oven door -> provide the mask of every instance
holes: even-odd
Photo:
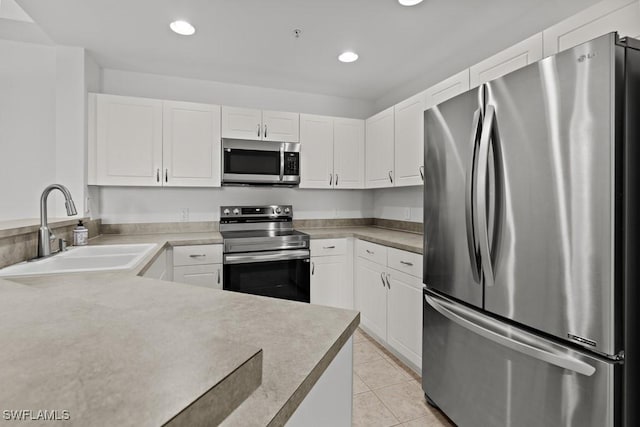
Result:
[[[233,291],[310,303],[310,254],[308,250],[286,250],[278,251],[224,254],[224,260],[223,289]]]

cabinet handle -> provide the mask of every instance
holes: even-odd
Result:
[[[370,249],[366,249],[366,252],[371,255],[375,254],[373,253],[375,252],[368,250]]]
[[[420,166],[419,168],[419,172],[421,177],[421,179],[424,183],[424,166]]]
[[[265,123],[264,128],[264,134],[263,132],[264,138],[267,138],[267,126]]]
[[[389,281],[390,275],[391,274],[386,274],[385,278],[386,278],[387,287],[390,289],[391,288],[390,283],[390,279]]]
[[[206,257],[206,254],[192,254],[188,256],[192,258],[197,258]]]
[[[393,183],[392,171],[389,171],[388,174],[389,178],[391,183]]]
[[[165,169],[165,182],[168,182],[168,169]]]
[[[335,176],[335,186],[338,186],[339,179],[339,175],[337,173]]]
[[[160,170],[161,169],[157,168],[156,177],[157,182],[159,183],[160,181]]]
[[[315,264],[316,263],[312,262],[312,269],[311,274],[314,275],[315,269]]]
[[[384,274],[383,272],[380,273],[381,277],[381,282],[382,280],[383,287],[386,287],[385,283]]]
[[[335,249],[335,245],[330,245],[332,246],[324,246],[323,249]]]
[[[329,176],[330,177],[329,181],[329,185],[331,186],[333,181],[333,174],[330,173]]]
[[[408,266],[413,266],[413,263],[404,261],[400,261],[400,263]]]
[[[217,271],[217,283],[220,284],[221,282],[221,273],[219,268]]]
[[[261,129],[261,128],[260,124],[257,124],[257,136],[260,137]]]

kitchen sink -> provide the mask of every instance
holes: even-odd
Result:
[[[61,253],[42,259],[20,263],[0,269],[0,277],[39,275],[43,274],[66,273],[95,271],[124,270],[137,266],[150,252],[156,248],[157,244],[123,244],[121,245],[105,245],[74,247],[69,248],[66,252]]]

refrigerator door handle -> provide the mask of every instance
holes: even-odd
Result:
[[[455,304],[425,294],[424,298],[428,304],[442,315],[458,325],[493,342],[510,349],[561,368],[572,371],[585,376],[592,376],[596,370],[593,366],[567,354],[563,354],[552,349],[545,348],[541,345],[537,345],[529,334],[525,334],[511,327],[491,318],[476,313]]]
[[[471,163],[467,171],[465,187],[466,187],[465,203],[466,219],[466,231],[468,247],[473,277],[476,282],[480,283],[480,265],[479,263],[480,253],[476,236],[477,233],[476,228],[477,224],[474,223],[474,214],[473,203],[475,190],[474,186],[475,182],[474,177],[477,166],[478,141],[481,134],[480,120],[481,113],[479,108],[474,113],[472,129],[471,142],[472,149]]]
[[[478,243],[480,254],[481,264],[486,286],[493,286],[495,278],[493,270],[489,240],[489,227],[487,215],[487,198],[486,194],[487,182],[487,174],[489,166],[489,154],[491,146],[491,137],[494,133],[495,123],[495,108],[491,105],[487,105],[485,110],[478,152],[478,162],[476,188],[474,195],[476,203],[474,211],[475,215],[474,222],[479,231],[478,236]]]

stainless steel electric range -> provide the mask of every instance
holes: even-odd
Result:
[[[309,235],[293,229],[293,208],[289,205],[271,205],[267,206],[224,206],[220,208],[220,231],[223,237],[223,266],[224,272],[223,289],[252,294],[305,302],[310,302],[310,262]]]

